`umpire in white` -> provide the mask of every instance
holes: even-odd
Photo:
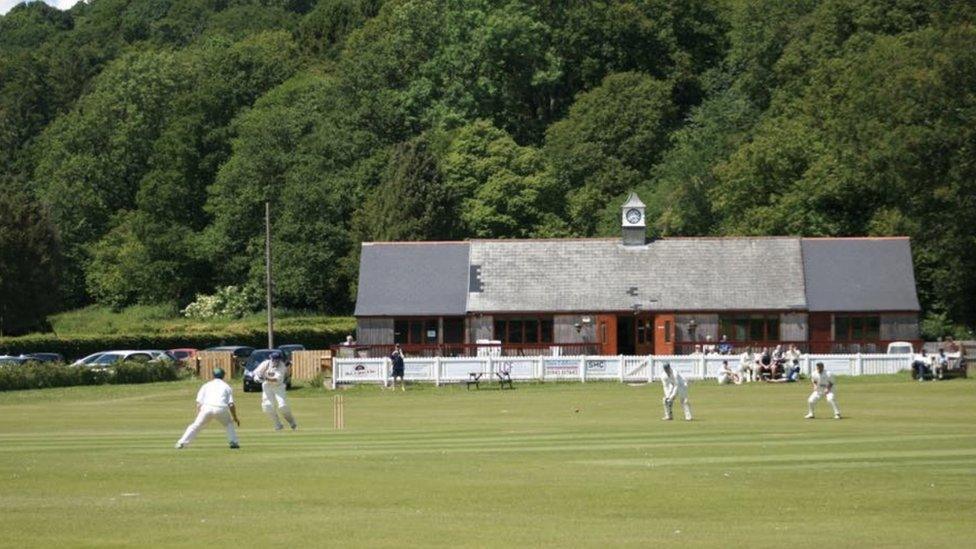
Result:
[[[221,368],[215,368],[213,372],[214,379],[204,384],[199,390],[196,398],[197,414],[196,419],[189,426],[176,444],[176,449],[182,449],[195,439],[199,432],[211,419],[215,419],[225,427],[230,448],[235,449],[240,448],[235,427],[240,425],[234,402],[232,388],[223,380],[225,373]]]
[[[286,386],[288,367],[283,358],[283,352],[274,350],[254,371],[254,378],[262,382],[262,410],[271,420],[276,431],[284,429],[279,417],[279,412],[294,431],[298,427],[288,404],[286,397],[287,386]]]
[[[686,381],[680,373],[673,372],[670,364],[665,362],[660,378],[664,393],[663,401],[665,414],[663,420],[673,420],[673,404],[676,398],[680,398],[683,408],[686,421],[692,421],[692,413],[688,397],[688,386]]]

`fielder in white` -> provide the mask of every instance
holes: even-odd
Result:
[[[832,374],[828,371],[824,371],[824,365],[821,361],[816,364],[816,370],[811,376],[813,391],[808,399],[808,413],[804,418],[809,419],[814,419],[814,405],[824,396],[833,409],[835,419],[841,419],[841,413],[838,406],[834,392],[834,383]]]
[[[271,420],[276,431],[284,429],[279,417],[279,411],[293,430],[297,428],[297,424],[288,405],[286,398],[286,380],[288,367],[283,358],[283,354],[279,351],[273,351],[255,370],[253,374],[254,378],[262,382],[262,410]]]
[[[678,372],[673,372],[669,363],[665,363],[660,378],[664,393],[663,401],[665,414],[663,420],[673,420],[673,405],[676,398],[680,398],[683,408],[686,421],[692,421],[692,413],[688,397],[688,386],[686,380]]]
[[[235,449],[239,448],[239,444],[235,429],[235,424],[240,425],[234,402],[232,389],[227,383],[223,381],[224,371],[217,367],[213,372],[214,379],[204,384],[199,390],[196,398],[197,410],[196,419],[189,426],[176,444],[176,449],[182,449],[195,439],[199,432],[211,419],[215,419],[225,427],[230,448]]]

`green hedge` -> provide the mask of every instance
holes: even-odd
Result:
[[[108,350],[193,348],[200,349],[218,345],[244,345],[263,349],[267,344],[267,334],[261,331],[230,333],[197,333],[193,334],[111,335],[60,338],[53,335],[39,334],[0,340],[0,354],[16,355],[37,352],[58,352],[71,361],[94,353]],[[300,343],[311,349],[322,349],[334,344],[341,343],[350,331],[350,327],[341,325],[334,328],[307,330],[291,328],[275,332],[276,344]]]
[[[61,364],[44,363],[40,364],[8,365],[0,365],[0,391],[33,389],[87,385],[147,383],[161,381],[174,381],[180,378],[183,372],[178,363],[168,362],[146,362],[144,363],[124,363],[109,369],[96,370],[84,367],[74,367]]]

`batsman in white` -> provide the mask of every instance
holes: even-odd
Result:
[[[664,393],[663,401],[665,414],[663,420],[673,420],[673,405],[676,398],[680,398],[683,408],[686,421],[692,421],[692,413],[688,397],[688,386],[686,381],[680,373],[673,372],[670,364],[665,362],[660,378]]]
[[[834,392],[834,382],[832,374],[828,371],[824,371],[824,365],[821,361],[816,364],[816,370],[811,376],[813,391],[808,399],[808,413],[804,418],[809,419],[814,419],[814,405],[824,396],[833,409],[835,419],[841,419],[841,413],[838,406]]]
[[[235,429],[235,424],[240,425],[234,402],[232,388],[223,380],[225,373],[220,367],[213,370],[214,379],[204,384],[199,390],[196,398],[197,410],[196,419],[189,426],[176,444],[176,449],[182,449],[192,442],[200,431],[211,419],[215,419],[225,427],[230,448],[235,449],[239,448],[239,444]]]
[[[283,358],[283,353],[274,350],[254,371],[254,378],[262,382],[262,410],[271,420],[276,431],[284,429],[279,417],[279,411],[293,430],[297,428],[297,424],[288,405],[286,398],[286,380],[288,367]]]

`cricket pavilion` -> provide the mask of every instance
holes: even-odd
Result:
[[[746,346],[758,347],[793,344],[808,352],[884,352],[888,341],[919,341],[919,308],[909,238],[694,237],[648,239],[643,202],[633,193],[622,207],[620,238],[485,240],[453,242],[370,242],[362,244],[356,309],[358,349],[361,356],[383,356],[398,342],[408,354],[426,356],[471,356],[484,346],[500,346],[502,355],[597,355],[686,354],[721,341],[734,352]]]

